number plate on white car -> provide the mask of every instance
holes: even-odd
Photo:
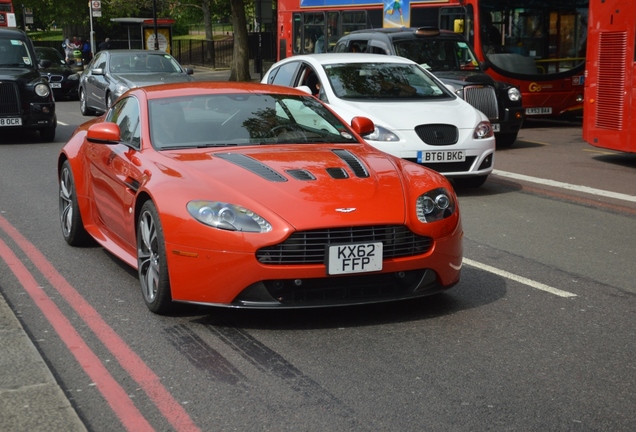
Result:
[[[22,125],[22,121],[20,117],[16,117],[14,118],[0,118],[0,126],[18,126]]]
[[[452,151],[417,151],[417,163],[438,162],[465,162],[465,152],[462,150],[456,150]]]
[[[382,270],[383,246],[382,242],[376,242],[372,243],[360,243],[332,245],[328,247],[327,254],[327,273],[331,275],[369,272]]]

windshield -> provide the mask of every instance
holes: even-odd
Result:
[[[412,39],[408,40],[399,40],[394,42],[395,49],[397,55],[407,58],[419,64],[423,67],[434,72],[439,71],[479,70],[479,64],[474,54],[466,42],[457,40],[423,39]]]
[[[0,39],[0,67],[18,67],[33,68],[34,62],[30,54],[24,41],[13,39]]]
[[[36,48],[36,54],[39,60],[48,60],[55,64],[60,64],[65,65],[66,63],[64,59],[60,53],[54,49],[40,49]]]
[[[138,53],[134,54],[124,53],[111,54],[110,68],[108,69],[113,73],[182,73],[182,69],[176,60],[168,54],[154,54]]]
[[[149,101],[151,140],[156,149],[163,149],[249,145],[305,144],[322,143],[357,143],[355,139],[338,119],[318,101],[310,96],[299,96],[260,94],[246,94],[242,93],[159,99]]]
[[[347,63],[343,64],[326,65],[325,70],[329,78],[330,84],[337,97],[343,99],[360,99],[373,100],[388,99],[411,100],[434,99],[446,99],[454,97],[449,93],[430,76],[418,66],[413,64],[373,63]]]

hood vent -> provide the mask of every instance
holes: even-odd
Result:
[[[343,168],[336,167],[334,168],[327,168],[326,170],[327,172],[332,178],[337,179],[345,179],[349,177],[347,171]]]
[[[352,170],[356,177],[363,178],[369,177],[368,171],[364,165],[357,157],[347,150],[338,149],[334,149],[333,152],[335,154],[343,160]]]
[[[289,170],[285,170],[289,175],[295,179],[300,180],[306,181],[307,180],[316,180],[316,177],[308,171],[301,169],[293,169]]]
[[[246,155],[234,153],[215,154],[220,158],[244,168],[268,180],[276,182],[287,182],[286,178],[266,165]]]

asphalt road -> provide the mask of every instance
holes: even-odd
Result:
[[[496,172],[481,189],[459,191],[465,234],[465,262],[460,283],[446,294],[420,300],[375,306],[302,311],[244,311],[191,307],[170,318],[149,314],[143,303],[135,273],[99,247],[71,248],[62,239],[59,226],[55,157],[74,129],[82,121],[77,102],[60,102],[57,142],[41,145],[36,134],[24,140],[0,136],[0,217],[20,235],[0,228],[0,239],[9,245],[34,279],[43,297],[50,299],[68,321],[67,327],[51,323],[6,262],[0,261],[0,289],[89,431],[139,430],[404,431],[636,431],[636,338],[635,332],[636,156],[596,150],[581,141],[580,123],[527,122],[513,148],[496,152]],[[78,336],[69,343],[70,331]]]

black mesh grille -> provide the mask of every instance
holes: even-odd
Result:
[[[16,83],[0,83],[0,115],[20,115],[20,107],[18,89]]]
[[[337,228],[297,232],[293,234],[286,240],[280,244],[259,249],[256,253],[257,260],[264,264],[297,264],[324,263],[326,246],[333,244],[364,242],[383,242],[383,259],[410,256],[426,253],[432,246],[434,239],[412,233],[406,226],[395,225],[397,226],[378,226]]]
[[[427,124],[423,125],[415,126],[415,131],[422,141],[427,144],[440,146],[445,145],[452,145],[458,142],[458,129],[454,125],[442,124]]]

